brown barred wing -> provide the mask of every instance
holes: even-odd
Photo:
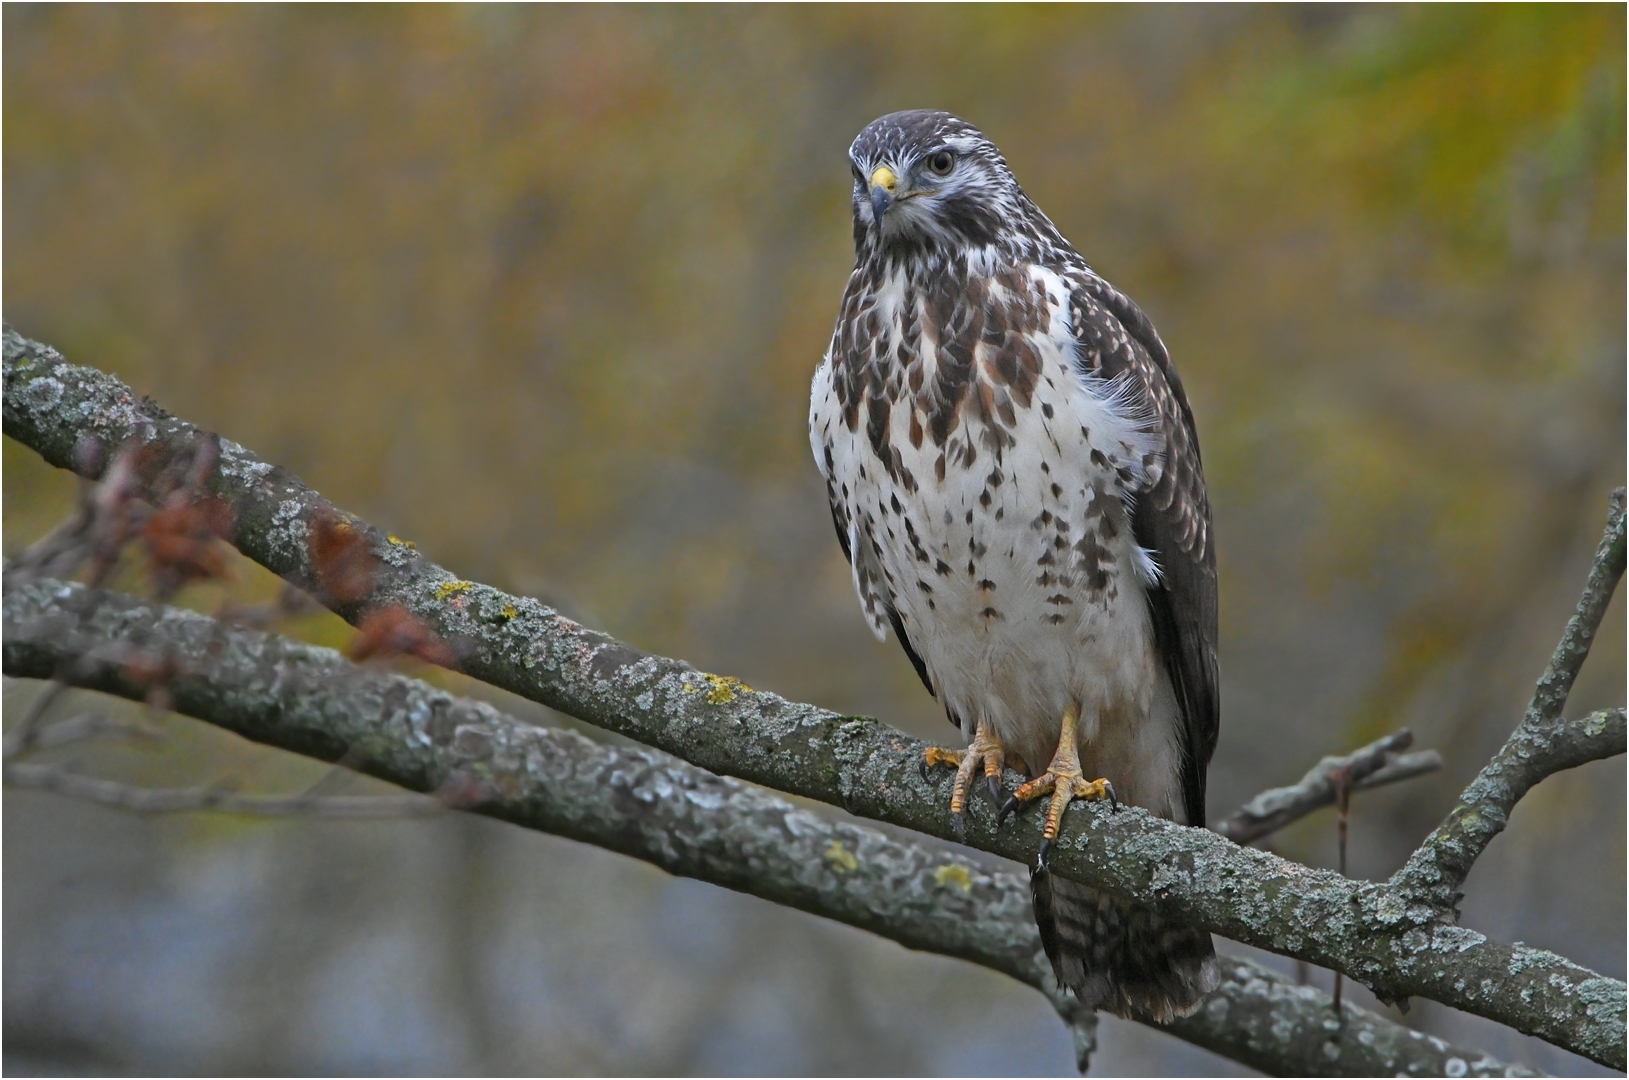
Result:
[[[1132,528],[1138,544],[1152,552],[1162,577],[1148,593],[1158,652],[1165,665],[1183,715],[1183,800],[1187,824],[1205,826],[1206,771],[1216,744],[1220,722],[1217,579],[1210,510],[1193,416],[1178,373],[1153,325],[1134,303],[1098,277],[1086,276],[1074,298],[1077,337],[1086,369],[1106,379],[1130,379],[1152,427],[1163,437],[1164,459],[1156,480],[1136,497]]]

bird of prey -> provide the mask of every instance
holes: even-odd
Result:
[[[865,616],[879,640],[891,628],[924,683],[968,742],[966,749],[930,749],[924,765],[956,765],[951,810],[958,832],[976,770],[999,802],[1003,761],[1013,760],[1031,777],[1004,807],[1050,794],[1043,846],[1030,877],[1038,924],[1057,978],[1090,1007],[1159,1020],[1190,1011],[1218,978],[1210,936],[1115,896],[1048,873],[1047,853],[1071,798],[1114,797],[1180,823],[1204,826],[1206,772],[1219,726],[1216,573],[1209,509],[1192,412],[1167,350],[1144,312],[1095,272],[1017,183],[1000,151],[974,126],[942,111],[907,111],[884,116],[863,129],[850,148],[856,259],[828,351],[812,382],[810,440]]]

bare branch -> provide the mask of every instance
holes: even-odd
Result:
[[[34,739],[32,748],[38,750],[50,749],[73,743],[104,737],[155,742],[163,738],[162,732],[154,726],[142,723],[135,723],[93,713],[83,713],[54,722],[42,728]]]
[[[853,813],[949,840],[948,776],[918,777],[921,742],[868,718],[847,717],[764,693],[673,659],[651,656],[558,614],[539,602],[457,578],[403,543],[333,506],[286,471],[270,465],[225,439],[208,488],[233,512],[239,551],[315,595],[353,623],[380,606],[400,605],[457,648],[460,669],[477,678],[707,768],[844,808]],[[1420,995],[1503,1023],[1615,1068],[1625,1068],[1625,986],[1546,951],[1489,941],[1389,884],[1356,882],[1237,845],[1203,829],[1180,826],[1139,809],[1081,804],[1064,839],[1052,849],[1052,872],[1126,896],[1181,921],[1345,973],[1389,1000]],[[201,434],[104,373],[68,364],[54,351],[5,328],[3,429],[60,467],[76,468],[74,447],[89,434],[113,445],[137,439],[159,460],[191,460]],[[308,541],[323,523],[361,538],[377,563],[364,593],[350,572],[331,590]],[[1040,822],[1028,819],[996,829],[995,813],[977,801],[968,820],[967,844],[1024,863],[1040,844]]]
[[[51,679],[46,686],[33,700],[21,720],[6,734],[0,748],[0,757],[7,761],[34,748],[42,727],[45,714],[67,688],[66,684],[56,679]]]
[[[1336,800],[1336,776],[1344,770],[1354,788],[1365,789],[1409,778],[1441,768],[1441,757],[1434,750],[1404,756],[1400,752],[1412,744],[1413,735],[1405,729],[1344,756],[1325,756],[1294,785],[1267,790],[1257,795],[1216,828],[1219,834],[1243,845],[1270,834]]]
[[[1001,971],[1042,991],[1074,1029],[1080,1050],[1092,1049],[1094,1018],[1054,983],[1032,918],[1027,880],[1021,874],[989,871],[955,850],[891,836],[869,827],[828,820],[761,789],[708,773],[651,748],[603,746],[569,731],[537,727],[405,676],[350,664],[335,652],[131,598],[42,580],[12,587],[5,596],[5,668],[14,675],[55,668],[70,654],[100,659],[71,665],[77,685],[135,698],[142,692],[107,645],[125,637],[175,658],[174,701],[181,711],[269,745],[350,763],[371,774],[422,791],[445,790],[463,777],[480,777],[482,798],[470,810],[614,850],[661,867],[866,929],[912,948],[954,956]],[[1280,1075],[1538,1075],[1420,1034],[1348,1003],[1336,1015],[1329,997],[1244,959],[1226,959],[1222,984],[1195,1014],[1161,1029],[1237,1060]],[[98,801],[141,811],[196,809],[204,793],[195,788],[169,803],[103,787]],[[29,782],[44,774],[12,772],[35,767],[11,765],[6,778]]]
[[[225,787],[149,788],[81,774],[50,764],[11,762],[4,765],[4,781],[14,786],[47,790],[66,796],[144,815],[205,811],[265,817],[321,817],[353,819],[417,816],[446,812],[447,806],[435,798],[418,795],[343,796],[260,796],[240,795]]]
[[[1569,722],[1560,719],[1566,700],[1625,567],[1624,490],[1612,492],[1606,529],[1598,546],[1583,594],[1523,717],[1510,738],[1461,795],[1455,807],[1392,879],[1392,884],[1415,901],[1451,912],[1460,900],[1460,887],[1489,842],[1504,829],[1513,808],[1528,790],[1553,773],[1625,751],[1624,711],[1620,709]]]
[[[1398,755],[1377,771],[1356,784],[1356,790],[1369,790],[1414,778],[1422,775],[1441,770],[1444,763],[1441,753],[1433,749]]]

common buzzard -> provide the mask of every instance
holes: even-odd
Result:
[[[1019,186],[998,149],[972,125],[941,111],[909,111],[878,118],[850,146],[856,259],[828,351],[812,382],[811,446],[827,487],[833,520],[867,619],[879,639],[891,628],[919,674],[970,744],[965,750],[929,750],[925,764],[957,765],[951,810],[959,831],[974,771],[981,769],[999,802],[1003,759],[1016,757],[1032,777],[1004,806],[1050,794],[1044,844],[1031,877],[1037,921],[1058,980],[1091,1007],[1162,1020],[1189,1011],[1217,979],[1211,937],[1116,896],[1049,874],[1046,856],[1071,797],[1113,797],[1181,823],[1204,825],[1206,769],[1219,731],[1216,573],[1209,509],[1192,412],[1166,348],[1140,309],[1094,271]]]

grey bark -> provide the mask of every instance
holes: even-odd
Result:
[[[990,871],[952,850],[892,837],[867,827],[830,821],[755,787],[708,773],[654,749],[604,746],[569,731],[535,726],[397,673],[351,664],[332,651],[120,594],[43,579],[7,582],[4,597],[4,670],[12,677],[64,676],[77,686],[141,700],[150,687],[128,664],[135,651],[174,660],[168,689],[176,710],[262,743],[335,761],[420,792],[458,792],[469,810],[630,855],[654,865],[869,930],[912,948],[954,956],[998,970],[1041,991],[1075,1029],[1082,1054],[1093,1046],[1091,1016],[1055,985],[1031,915],[1028,882],[1019,874]],[[1223,982],[1195,1014],[1161,1029],[1274,1075],[1539,1075],[1421,1034],[1347,1003],[1337,1014],[1329,997],[1243,959],[1223,959]],[[212,808],[253,812],[293,810],[303,798],[212,804],[197,791],[138,794],[122,785],[45,765],[7,764],[8,779],[25,769],[62,791],[148,813]],[[385,809],[422,812],[434,799],[374,797]],[[367,797],[348,797],[340,808],[347,816],[369,813]]]
[[[463,672],[708,769],[841,807],[854,814],[950,840],[948,775],[918,776],[922,742],[869,718],[844,716],[744,686],[672,659],[649,655],[568,619],[539,602],[455,577],[410,546],[335,508],[294,476],[222,438],[219,463],[207,486],[235,512],[238,550],[356,622],[374,605],[400,604],[457,647]],[[1052,855],[1053,872],[1111,891],[1236,940],[1337,970],[1369,986],[1384,1001],[1421,996],[1495,1020],[1616,1069],[1625,1068],[1625,986],[1545,950],[1496,942],[1455,924],[1454,910],[1400,884],[1355,881],[1235,844],[1207,830],[1176,825],[1140,810],[1088,802],[1074,812]],[[4,331],[4,431],[57,465],[94,477],[116,448],[134,439],[154,452],[154,460],[190,460],[203,434],[99,370],[68,364],[55,350],[23,338],[8,326]],[[314,524],[338,518],[365,539],[382,569],[363,599],[332,597],[315,571],[307,539]],[[1039,819],[1020,819],[997,830],[994,812],[976,799],[969,815],[966,844],[1024,863],[1041,841]]]

